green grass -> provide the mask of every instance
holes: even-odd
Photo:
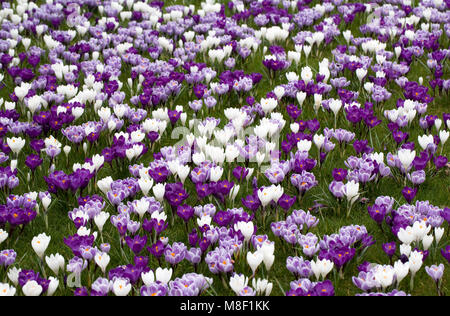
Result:
[[[308,210],[319,199],[331,206],[317,214],[320,218],[319,225],[310,231],[319,237],[338,232],[340,227],[353,224],[364,225],[376,241],[359,260],[353,259],[345,270],[345,278],[341,279],[330,273],[337,295],[352,295],[362,292],[351,282],[351,277],[358,275],[357,266],[363,261],[388,265],[388,258],[381,249],[382,243],[397,240],[385,225],[384,234],[367,213],[367,205],[358,202],[353,207],[349,218],[345,218],[345,205],[342,206],[341,215],[337,215],[335,201],[328,189],[332,168],[345,167],[336,147],[321,167],[313,170],[319,185],[306,193],[303,199],[291,208]],[[37,258],[31,247],[31,238],[44,231],[53,237],[45,254],[61,253],[67,261],[73,256],[69,248],[63,244],[63,238],[76,233],[75,227],[66,214],[76,206],[76,196],[69,194],[63,196],[54,196],[49,213],[49,230],[45,230],[44,220],[41,214],[22,231],[17,230],[1,245],[2,249],[13,248],[17,253],[17,260],[14,266],[39,271]],[[340,35],[329,46],[313,49],[308,59],[303,54],[300,64],[276,75],[272,84],[267,80],[266,71],[261,62],[263,58],[262,47],[270,45],[264,41],[257,52],[244,61],[237,57],[236,69],[243,69],[246,73],[259,72],[264,75],[263,79],[250,93],[258,100],[278,85],[286,82],[284,74],[287,70],[300,73],[302,66],[308,65],[317,70],[319,60],[326,57],[332,60],[331,49],[346,42]],[[258,222],[258,234],[268,234],[269,239],[276,242],[275,252],[276,260],[267,278],[274,284],[272,295],[283,295],[289,288],[289,283],[295,279],[286,268],[286,258],[302,251],[296,251],[275,237],[270,230],[269,223],[275,219],[272,213],[266,220],[266,227],[262,228]],[[436,295],[434,283],[424,270],[425,266],[445,262],[445,270],[443,281],[443,292],[449,293],[449,266],[438,251],[449,243],[448,226],[446,222],[446,232],[438,247],[432,246],[429,256],[416,276],[414,292],[409,291],[409,275],[402,282],[399,289],[414,295]],[[449,171],[441,170],[432,177],[428,171],[426,182],[420,186],[416,200],[429,200],[431,204],[441,207],[449,206],[450,182]],[[21,152],[18,163],[20,184],[12,193],[21,194],[30,191],[43,191],[47,188],[42,176],[47,175],[50,162],[46,157],[43,166],[37,170],[32,181],[27,183],[26,178],[28,171],[24,164],[25,157],[32,152],[27,145]],[[406,203],[401,193],[403,186],[392,179],[382,179],[379,184],[369,183],[362,195],[372,204],[377,196],[386,195],[394,197],[397,202],[395,207]],[[111,261],[107,269],[133,262],[131,250],[126,246],[120,252],[118,231],[107,221],[103,235],[104,240],[111,243]],[[371,132],[375,152],[395,152],[385,120]],[[441,115],[449,110],[450,99],[447,93],[435,93],[433,102],[429,104],[427,114]],[[424,77],[424,85],[428,86],[430,72],[423,66],[427,59],[423,57],[413,62],[407,76],[409,80],[416,80],[420,77]],[[130,176],[126,161],[120,165],[106,166],[100,170],[97,180],[110,175],[116,180]],[[227,123],[222,109],[241,106],[237,95],[233,94],[217,105],[209,115],[221,118],[221,128]],[[170,244],[176,241],[189,243],[181,219],[176,218],[174,228],[170,226],[162,235],[169,237]],[[183,105],[188,114],[188,121],[194,115],[187,105],[189,99],[188,86],[175,100],[165,106]],[[394,109],[397,98],[403,97],[400,88],[391,82],[387,88],[393,95],[384,105],[384,109]],[[232,291],[224,286],[218,276],[214,276],[213,289],[204,294],[232,295]],[[108,145],[104,133],[95,144],[89,148],[87,157],[92,157]],[[251,272],[244,255],[236,258],[235,271],[250,276]],[[303,106],[302,120],[314,118],[315,114],[312,109],[313,99],[308,97]],[[172,279],[195,270],[185,259],[175,270]],[[200,204],[196,198],[194,185],[186,179],[185,189],[191,194],[186,203],[194,206]],[[84,161],[85,156],[81,148],[73,147],[68,164]],[[168,127],[162,141],[153,149],[157,153],[161,147],[173,144],[179,140],[170,139],[171,127]],[[285,105],[297,101],[283,99],[281,107],[275,110],[282,112],[287,122],[280,140],[284,139],[289,127],[289,118],[283,109]],[[350,27],[355,36],[362,36],[358,28],[365,21],[367,14],[357,17]],[[241,198],[251,193],[251,186],[243,183],[233,206],[239,207]],[[415,120],[410,130],[410,140],[418,145],[417,136],[424,134]],[[333,117],[331,113],[319,112],[321,128],[332,125]],[[66,166],[66,159],[62,152],[56,162],[56,169],[71,173],[71,168]],[[9,76],[5,75],[6,88],[0,90],[0,96],[7,100],[13,84]],[[124,65],[120,79],[124,82],[127,103],[131,96],[125,87],[130,68]],[[359,139],[361,131],[352,129],[340,113],[338,127],[354,131]],[[92,109],[88,109],[76,124],[96,119]],[[136,162],[146,165],[153,160],[152,155],[149,151]],[[56,295],[71,295],[74,289],[61,287],[61,280]],[[294,49],[293,41],[289,38],[285,43],[276,43],[285,47],[286,51]],[[212,276],[203,261],[197,272]],[[258,186],[271,184],[261,174],[258,179]],[[444,33],[440,40],[441,47],[448,47],[449,42]],[[449,78],[449,62],[445,61],[443,78]],[[158,266],[157,260],[150,256],[149,266],[153,269]],[[344,157],[354,154],[353,147],[347,146]],[[113,215],[117,212],[107,203],[105,209]],[[448,142],[442,154],[449,157],[450,150]],[[286,191],[291,189],[286,178],[282,184]],[[88,283],[87,274],[85,270],[82,283],[85,287]],[[94,190],[92,180],[88,194],[100,193]],[[353,81],[350,89],[362,91]],[[42,46],[42,43],[33,38],[32,45]],[[57,138],[66,145],[66,140],[60,133]],[[224,176],[228,174],[229,165],[224,164]],[[246,23],[251,27],[256,27],[251,18]],[[365,100],[361,93],[357,101],[363,104]],[[170,56],[165,52],[160,59],[168,60]],[[314,147],[311,151],[311,157],[318,157]],[[341,23],[340,31],[350,26]],[[205,62],[200,54],[195,61]],[[166,213],[171,217],[171,210],[165,206]],[[337,97],[334,89],[328,97]],[[264,271],[259,271],[256,277],[262,277]],[[201,1],[193,1],[197,9]],[[231,12],[226,5],[226,12],[229,17]],[[189,222],[189,229],[193,228],[195,223]],[[99,15],[95,10],[92,20]],[[53,274],[46,266],[47,275]],[[97,268],[95,276],[102,275]],[[256,163],[250,163],[250,167],[256,167]],[[162,260],[162,266],[170,266]],[[0,280],[5,275],[0,271]],[[26,116],[22,116],[20,120],[24,122]],[[173,0],[168,3],[181,3]],[[357,54],[363,54],[358,48]],[[100,236],[95,244],[100,243]],[[376,116],[382,117],[379,111]]]

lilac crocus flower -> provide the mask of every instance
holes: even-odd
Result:
[[[81,274],[81,273],[87,266],[88,262],[79,257],[75,257],[70,260],[66,268],[67,271],[70,272],[77,274]]]
[[[186,256],[187,248],[183,243],[179,242],[175,242],[172,246],[167,246],[164,252],[165,257],[166,261],[173,265],[177,264],[182,261],[185,257]]]
[[[421,184],[425,181],[426,175],[424,170],[417,170],[407,175],[409,180],[416,186]]]
[[[109,280],[105,278],[99,277],[92,283],[91,289],[97,293],[98,295],[105,296],[112,290],[112,281]],[[92,294],[92,292],[91,291],[91,296]]]
[[[196,265],[201,262],[201,256],[202,252],[200,248],[191,248],[190,250],[186,252],[186,259],[193,264]]]
[[[91,260],[94,258],[98,250],[97,249],[97,248],[89,246],[81,246],[80,249],[81,257],[82,255],[83,259],[90,261]]]
[[[147,286],[143,286],[141,287],[140,292],[141,296],[166,296],[168,292],[168,288],[166,284],[162,283],[156,283],[156,282]]]
[[[330,183],[329,188],[330,192],[337,198],[343,198],[345,194],[345,185],[343,182],[339,181],[334,181],[334,180]]]
[[[14,250],[10,249],[8,250],[2,250],[0,253],[0,265],[4,266],[5,268],[9,266],[14,263],[16,258],[17,254]]]
[[[444,266],[442,263],[438,265],[440,266],[434,265],[430,266],[426,266],[425,269],[428,275],[437,283],[442,278],[444,271]]]

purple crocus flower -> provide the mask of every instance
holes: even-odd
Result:
[[[25,164],[27,166],[33,171],[39,166],[42,164],[43,160],[43,159],[38,156],[40,155],[36,155],[32,154],[26,157]]]
[[[255,194],[251,195],[249,195],[245,198],[246,199],[242,198],[242,204],[249,209],[253,211],[256,211],[261,205],[260,201],[257,195]]]
[[[149,170],[148,172],[151,177],[158,183],[162,183],[166,181],[168,176],[169,176],[169,170],[164,166],[160,166]]]
[[[238,182],[242,182],[245,179],[249,172],[249,170],[244,167],[240,166],[238,166],[234,168],[232,174],[233,172],[233,176],[237,179]]]
[[[318,282],[314,287],[311,292],[313,292],[315,296],[334,296],[335,294],[333,285],[331,281],[330,280],[326,280],[322,282]]]
[[[168,114],[170,121],[172,125],[175,125],[179,118],[180,118],[181,112],[174,110],[168,110]]]
[[[125,239],[126,242],[128,246],[133,252],[136,255],[138,255],[142,250],[145,246],[147,242],[147,236],[143,236],[143,237],[137,235],[132,238],[130,236],[126,236]]]
[[[450,245],[445,246],[447,247],[441,249],[441,253],[443,257],[447,260],[448,263],[450,263]]]
[[[158,235],[168,227],[168,222],[167,222],[162,219],[158,221],[157,220],[154,226],[155,231],[157,234]]]
[[[161,257],[164,252],[165,248],[165,246],[161,240],[158,240],[151,246],[146,249],[154,256],[158,259]]]
[[[296,201],[296,196],[294,196],[292,197],[286,194],[284,194],[279,198],[278,203],[278,205],[284,209],[286,211],[288,211]]]
[[[179,205],[177,208],[177,215],[181,218],[186,222],[188,222],[190,218],[194,215],[194,209],[192,206],[185,204],[183,205]]]
[[[233,217],[233,215],[228,211],[220,211],[215,214],[213,219],[219,226],[224,227],[222,226],[227,226],[230,224]]]
[[[438,170],[445,166],[447,164],[448,160],[448,158],[444,156],[436,156],[433,161],[435,165]]]
[[[203,253],[204,252],[207,250],[211,243],[209,239],[205,237],[204,237],[199,240],[199,246]]]
[[[371,218],[380,225],[383,221],[385,217],[386,213],[386,208],[384,205],[380,205],[374,204],[373,206],[369,206],[368,208],[368,212]]]
[[[332,172],[332,177],[333,175],[334,180],[339,181],[344,181],[342,180],[346,179],[348,173],[347,169],[338,168],[334,168]]]
[[[81,246],[80,249],[81,257],[82,255],[83,259],[90,261],[91,260],[94,258],[98,250],[97,249],[97,248],[89,246]]]
[[[382,244],[382,248],[385,253],[391,258],[395,253],[396,249],[396,244],[394,240],[393,242],[387,243]]]
[[[199,238],[198,235],[197,230],[194,228],[188,235],[189,244],[193,247],[195,247],[197,244]]]
[[[76,288],[74,291],[74,296],[89,296],[89,295],[88,291],[86,287],[82,287],[80,288]]]
[[[404,197],[408,203],[411,203],[412,201],[415,197],[418,189],[416,188],[404,187],[404,190],[403,188],[402,193]]]

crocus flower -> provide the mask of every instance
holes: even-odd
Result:
[[[442,278],[444,271],[444,266],[443,264],[439,264],[439,266],[435,265],[430,266],[426,266],[425,269],[428,275],[437,283]]]
[[[39,296],[43,291],[43,290],[42,286],[38,284],[39,283],[34,280],[31,280],[27,282],[26,283],[22,288],[22,292],[23,292],[25,296]]]
[[[36,236],[34,237],[31,244],[34,250],[40,259],[44,259],[43,258],[44,253],[48,246],[51,239],[51,237],[46,235],[47,234],[43,233]]]
[[[130,291],[132,286],[128,279],[122,278],[118,278],[114,281],[112,289],[113,293],[117,296],[127,296]]]
[[[402,193],[404,197],[408,203],[411,203],[414,198],[415,197],[417,192],[417,188],[404,187],[404,190],[403,188]]]
[[[125,240],[127,244],[134,253],[136,255],[138,255],[142,250],[145,246],[147,242],[147,236],[143,236],[143,237],[137,235],[132,238],[128,236],[125,237]]]
[[[445,246],[447,247],[441,249],[441,253],[443,257],[448,261],[446,262],[450,262],[450,245]]]
[[[147,249],[151,254],[157,258],[160,258],[164,252],[165,248],[165,245],[159,240],[157,240],[152,246],[148,247],[147,248]]]
[[[385,253],[391,258],[395,253],[396,249],[396,243],[394,242],[389,242],[391,243],[386,243],[382,244],[382,248]]]
[[[177,215],[181,218],[186,222],[188,222],[190,218],[194,215],[194,208],[186,204],[182,205],[179,205],[177,208]]]
[[[371,218],[380,225],[383,221],[385,217],[386,213],[386,209],[384,205],[380,205],[374,204],[373,206],[369,206],[368,208],[368,212]]]
[[[284,210],[288,211],[296,201],[296,196],[294,196],[292,197],[286,194],[284,194],[279,198],[278,202],[278,206],[279,204]]]

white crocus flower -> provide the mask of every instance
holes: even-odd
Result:
[[[394,271],[396,278],[397,289],[402,280],[408,275],[409,271],[409,262],[403,263],[401,263],[403,262],[399,260],[394,263]]]
[[[161,269],[163,268],[158,267],[155,272],[155,277],[157,282],[158,281],[164,284],[167,284],[170,280],[172,276],[173,271],[172,268],[168,269],[167,268]]]
[[[0,283],[0,296],[6,296],[4,297],[14,296],[16,292],[16,288],[15,287],[10,285],[6,283]]]
[[[409,246],[415,239],[413,229],[411,226],[407,226],[406,228],[400,228],[397,234],[397,236],[401,242]]]
[[[21,269],[16,267],[13,267],[8,270],[7,275],[10,281],[16,286],[18,285],[18,282],[19,274],[21,271]]]
[[[0,244],[7,239],[9,234],[5,231],[1,229],[0,230]]]
[[[347,199],[350,203],[351,204],[353,204],[359,196],[359,183],[352,180],[352,181],[347,182],[345,186],[345,192]]]
[[[400,247],[400,254],[409,257],[410,253],[411,253],[411,249],[412,249],[410,244],[401,244]]]
[[[25,296],[38,296],[42,293],[43,289],[41,285],[40,285],[34,280],[30,280],[32,281],[27,281],[25,285],[22,288],[22,292],[23,292]]]
[[[59,280],[56,278],[52,276],[48,278],[50,282],[48,286],[47,292],[47,296],[52,296],[56,291],[59,285]]]
[[[240,221],[235,224],[234,223],[234,228],[236,231],[240,230],[244,237],[245,241],[249,241],[254,232],[254,226],[253,222],[249,221],[249,222]]]
[[[261,203],[263,208],[265,207],[272,201],[273,197],[272,191],[270,187],[263,187],[262,190],[258,190],[257,193],[259,199]]]
[[[412,163],[414,159],[416,156],[416,152],[408,149],[400,149],[397,154],[400,161],[405,170],[406,171]]]
[[[253,253],[249,251],[248,253],[247,251],[247,262],[252,270],[254,276],[256,271],[256,270],[258,267],[262,262],[264,258],[264,256],[261,252],[257,251],[256,251]]]
[[[128,294],[131,290],[131,284],[128,279],[124,278],[118,278],[114,281],[113,286],[113,293],[117,296],[127,296]]]
[[[34,250],[40,259],[44,259],[43,258],[44,253],[48,246],[51,239],[51,237],[46,235],[44,232],[33,238],[31,243]]]
[[[446,130],[442,130],[439,132],[439,136],[442,146],[444,146],[444,145],[448,139],[450,135],[450,132]]]
[[[419,145],[423,148],[421,149],[426,150],[428,145],[434,143],[434,140],[433,135],[421,135],[423,136],[418,136],[418,139]]]
[[[153,185],[153,179],[148,178],[144,177],[141,177],[138,181],[139,186],[141,190],[145,197],[146,196],[147,196],[149,192]]]
[[[45,259],[46,262],[48,266],[53,272],[56,275],[58,275],[60,269],[64,269],[65,260],[63,256],[61,254],[57,253],[58,254],[51,254],[50,256],[46,256]]]
[[[304,151],[309,152],[310,148],[311,148],[312,142],[308,140],[304,139],[305,140],[299,140],[301,141],[297,142],[297,147],[299,151]]]
[[[153,271],[151,270],[147,271],[149,272],[142,272],[141,274],[141,278],[143,282],[146,286],[148,286],[155,282],[155,276]]]
[[[321,277],[324,279],[328,273],[332,270],[334,266],[333,262],[327,259],[323,259],[321,260],[317,259],[316,261],[312,260],[311,261],[311,268],[317,280]]]
[[[435,237],[436,245],[438,245],[444,233],[444,228],[442,227],[435,227],[434,231]]]
[[[100,232],[102,232],[103,231],[103,227],[110,216],[111,215],[107,212],[102,211],[94,217],[94,221]]]
[[[271,292],[273,287],[273,283],[269,282],[267,279],[263,279],[257,278],[259,279],[252,279],[252,285],[255,290],[257,295],[262,295],[269,296]]]
[[[23,139],[20,137],[13,137],[11,138],[7,138],[7,143],[11,150],[12,151],[17,155],[22,149],[25,145],[25,139]]]
[[[114,181],[111,176],[109,176],[97,181],[97,185],[100,190],[106,195],[111,189],[111,185]]]
[[[110,260],[110,256],[105,252],[100,252],[100,251],[95,255],[95,259],[94,259],[97,265],[99,266],[103,273],[105,273],[107,265],[109,264]]]
[[[247,286],[248,282],[248,277],[245,276],[241,274],[240,275],[235,273],[230,279],[229,284],[231,288],[236,294],[237,295]]]
[[[432,243],[434,238],[433,235],[429,234],[431,235],[425,235],[422,240],[422,242],[424,250],[428,250]]]
[[[135,200],[133,204],[134,208],[134,209],[138,214],[140,218],[141,220],[147,211],[150,205],[150,203],[149,201],[145,199],[140,199],[142,200]]]
[[[165,191],[165,184],[159,183],[158,183],[154,185],[152,189],[153,191],[154,197],[160,202],[162,202],[164,197]]]
[[[264,242],[259,248],[258,246],[258,250],[263,256],[263,261],[267,271],[269,271],[271,268],[274,262],[275,258],[274,253],[275,248],[274,250],[275,243],[271,242]]]

